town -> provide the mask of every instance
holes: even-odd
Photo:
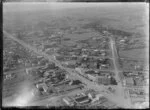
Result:
[[[100,24],[98,20],[96,20],[83,24],[81,20],[70,17],[64,18],[54,18],[51,22],[39,21],[34,24],[33,22],[20,27],[16,27],[12,29],[4,27],[3,34],[3,85],[2,95],[3,97],[3,106],[38,106],[51,107],[53,106],[58,107],[89,108],[140,108],[146,107],[149,103],[149,97],[148,99],[149,91],[148,89],[149,85],[149,65],[143,57],[139,59],[139,56],[131,53],[137,49],[146,49],[146,40],[143,39],[141,34],[124,31]],[[21,93],[25,88],[24,98],[20,99],[23,93]],[[68,21],[72,22],[75,21],[78,23],[68,23]]]

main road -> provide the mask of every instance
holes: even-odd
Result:
[[[40,51],[39,51],[34,47],[33,47],[21,40],[13,36],[5,31],[2,32],[6,35],[6,37],[10,38],[15,41],[17,42],[26,48],[29,48],[27,49],[31,50],[39,55],[42,55],[43,56],[50,61],[53,62],[60,68],[67,71],[71,76],[76,78],[80,80],[88,86],[88,88],[90,88],[98,91],[102,91],[104,90],[104,86],[100,86],[96,84],[95,83],[90,81],[83,77],[82,77],[76,73],[71,69],[63,67],[59,61],[57,61],[53,55],[49,55],[44,52]],[[122,97],[120,95],[123,95],[121,94],[117,94],[117,96],[119,95],[120,96],[119,97],[114,96],[110,94],[104,93],[104,96],[105,94],[107,98],[111,100],[116,102],[116,103],[120,105],[118,106],[123,106],[125,105],[121,103],[123,102],[126,103],[123,99],[124,94]],[[117,50],[116,50],[114,41],[111,38],[110,42],[112,50],[113,56],[114,60],[113,58],[114,66],[116,74],[119,74],[119,72],[116,62],[117,57],[116,59]],[[121,89],[123,88],[119,88],[117,89]],[[122,92],[124,91],[121,91],[118,93]],[[127,106],[129,107],[128,104]],[[119,87],[121,87],[120,85]]]
[[[123,87],[121,79],[119,74],[122,72],[119,68],[119,59],[118,52],[117,51],[114,37],[110,37],[110,45],[112,52],[112,59],[113,57],[112,61],[113,59],[114,70],[116,75],[116,79],[118,83],[118,85],[116,87],[116,94],[117,92],[116,98],[112,101],[114,101],[125,107],[131,107],[131,104],[130,99],[125,99],[125,94],[124,87]]]
[[[61,63],[55,59],[55,56],[46,54],[45,52],[39,51],[34,47],[33,47],[28,44],[27,44],[23,41],[13,36],[5,31],[4,32],[4,33],[7,37],[12,39],[20,44],[26,48],[29,48],[27,49],[31,50],[37,54],[42,56],[49,60],[50,61],[55,63],[56,65],[57,66],[62,69],[68,71],[66,72],[70,73],[71,76],[76,77],[76,78],[81,80],[82,82],[91,83],[91,82],[82,77],[75,73],[74,72],[73,70],[65,67],[63,67]]]
[[[17,42],[26,48],[28,48],[28,49],[33,51],[34,52],[39,55],[41,55],[50,61],[53,62],[60,68],[67,71],[70,75],[71,77],[75,77],[75,78],[80,80],[84,83],[90,88],[94,89],[95,90],[102,91],[103,90],[102,87],[101,87],[97,85],[95,85],[95,83],[90,81],[83,77],[82,77],[76,73],[71,69],[63,67],[60,62],[56,60],[54,56],[46,54],[45,52],[39,51],[34,47],[32,47],[32,46],[17,38],[13,36],[5,31],[4,30],[4,35],[5,33],[6,37],[10,38],[15,41]]]

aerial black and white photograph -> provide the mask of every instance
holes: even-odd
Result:
[[[92,109],[106,109],[123,108],[138,109],[149,108],[149,3],[123,3],[119,2],[115,3],[111,2],[102,2],[98,3],[92,2],[88,3],[84,2],[17,2],[5,2],[3,5],[3,66],[2,101],[2,106],[5,107],[36,107],[35,106],[48,108],[55,107],[62,107]]]

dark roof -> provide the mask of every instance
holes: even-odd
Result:
[[[82,96],[84,97],[80,97],[74,100],[78,101],[76,102],[81,102],[85,100],[89,99],[88,96]]]
[[[73,85],[77,85],[83,83],[79,80],[74,80],[72,84]]]
[[[89,70],[91,71],[87,71],[84,73],[89,74],[95,74],[95,71],[93,70]]]

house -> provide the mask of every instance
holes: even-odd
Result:
[[[44,78],[45,77],[49,76],[50,74],[51,76],[55,75],[54,72],[54,70],[50,70],[43,73]]]
[[[25,69],[26,73],[26,74],[30,74],[32,69],[27,69],[29,68]]]
[[[123,75],[129,77],[129,76],[133,76],[135,74],[132,72],[123,72]]]
[[[132,77],[128,77],[127,79],[126,77],[126,85],[133,86],[134,85],[134,81]]]
[[[142,96],[142,97],[146,95],[144,90],[142,89],[134,89],[136,90],[131,89],[130,91],[129,89],[129,93],[131,97],[138,97]]]
[[[39,83],[41,84],[36,84],[36,87],[42,92],[47,92],[48,88],[46,84],[44,83]]]
[[[90,103],[91,99],[87,96],[83,96],[75,99],[76,103],[83,105],[82,104]]]
[[[91,62],[89,63],[88,64],[88,68],[95,69],[97,68],[97,63],[95,62]]]
[[[87,64],[86,63],[82,63],[81,66],[81,68],[87,68]]]
[[[92,80],[92,81],[96,81],[97,77],[97,75],[95,74],[87,74],[88,78]]]
[[[101,104],[102,104],[107,101],[109,100],[105,97],[103,96],[99,98],[100,105]]]
[[[119,42],[122,44],[123,42],[124,44],[126,40],[125,39],[121,39]]]
[[[139,71],[144,69],[145,68],[141,65],[136,65],[134,66],[135,70],[139,70]]]
[[[137,86],[142,86],[146,84],[146,80],[145,80],[140,77],[138,78],[134,78],[134,84]]]
[[[63,63],[64,65],[65,66],[69,68],[75,68],[76,66],[76,62],[74,61],[68,61]]]
[[[69,84],[74,85],[78,85],[83,83],[79,80],[74,80]]]
[[[110,65],[108,64],[101,64],[100,67],[108,68]]]
[[[55,69],[56,66],[55,63],[46,63],[46,67],[50,69]]]
[[[99,84],[102,84],[107,85],[111,84],[111,79],[105,76],[98,76],[97,81],[95,81]]]
[[[72,99],[69,97],[65,97],[61,100],[63,100],[63,103],[64,101],[66,105],[70,106],[74,106],[74,102],[73,99]]]
[[[52,55],[54,53],[54,49],[53,48],[49,48],[45,50],[46,53],[50,55]]]
[[[60,92],[71,91],[84,88],[84,86],[82,85],[78,85],[70,86],[72,85],[68,86],[70,85],[60,85],[62,86],[56,86],[58,87],[54,89],[58,90],[56,91],[60,93]]]
[[[116,104],[108,100],[104,102],[103,105],[104,106],[108,108],[109,109],[110,108],[114,108],[112,107],[116,106]]]
[[[115,78],[110,76],[107,78],[110,78],[112,86],[113,85],[117,85],[117,82]]]
[[[13,78],[12,77],[12,74],[7,74],[5,75],[4,76],[4,80],[9,79]]]
[[[89,70],[84,73],[86,74],[95,74],[97,73],[93,70]]]
[[[92,94],[88,94],[89,97],[92,98],[92,102],[100,101],[99,100],[100,98],[104,96],[101,94],[97,94],[92,96]]]
[[[63,56],[55,56],[55,59],[59,61],[65,61],[65,57]]]
[[[74,97],[74,99],[81,97],[86,96],[86,94],[82,92],[83,93],[77,93]]]
[[[74,49],[74,51],[75,53],[73,54],[77,55],[81,55],[81,51],[83,50],[80,49]]]

